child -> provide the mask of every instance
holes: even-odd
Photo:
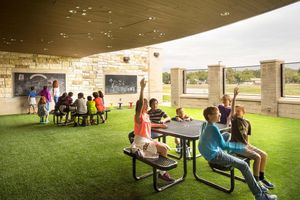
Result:
[[[153,98],[151,100],[150,98],[149,104],[151,109],[147,112],[150,118],[151,123],[162,124],[163,124],[171,120],[170,118],[165,112],[158,108],[158,103],[157,99]],[[161,136],[161,134],[157,133],[154,131],[152,131],[151,134],[151,138],[157,138]]]
[[[59,85],[58,80],[54,80],[53,83],[52,94],[55,104],[55,108],[56,106],[57,102],[58,104],[59,94],[60,96]]]
[[[177,108],[176,111],[177,116],[173,118],[172,119],[172,120],[181,122],[184,121],[190,121],[193,119],[187,115],[184,111],[184,109],[180,107],[181,108]],[[175,138],[176,148],[176,152],[179,153],[181,152],[181,147],[180,140],[179,138]],[[189,152],[188,153],[189,155]]]
[[[132,146],[133,151],[139,152],[141,156],[151,158],[158,158],[159,154],[165,157],[167,156],[168,145],[155,141],[151,137],[151,127],[166,128],[166,124],[157,124],[151,123],[150,119],[148,113],[147,115],[148,104],[147,100],[143,98],[143,91],[146,86],[146,82],[143,78],[140,82],[141,90],[139,99],[136,103],[136,112],[134,118],[134,140]],[[172,183],[175,179],[171,178],[168,172],[160,172],[159,177],[164,180]]]
[[[208,123],[203,125],[201,133],[200,133],[198,149],[205,159],[212,163],[223,165],[231,165],[241,171],[249,188],[255,197],[256,200],[276,200],[278,196],[264,193],[260,187],[255,180],[251,172],[249,167],[246,162],[240,159],[228,154],[223,151],[227,149],[234,152],[242,153],[246,151],[246,145],[241,143],[225,142],[221,134],[219,128],[214,124],[220,120],[220,113],[217,107],[213,106],[208,108],[204,109],[203,114],[207,122]]]
[[[238,88],[235,88],[234,92],[234,96],[232,104],[232,111],[231,118],[232,130],[232,134],[231,141],[234,142],[242,143],[246,145],[247,145],[246,151],[244,152],[238,153],[250,159],[254,160],[253,168],[253,172],[255,179],[262,188],[262,189],[266,191],[269,189],[273,189],[274,185],[265,179],[264,175],[267,157],[267,154],[263,151],[252,145],[248,142],[248,135],[251,135],[251,125],[249,121],[245,119],[244,118],[245,110],[243,106],[239,105],[235,106],[235,104],[236,98],[238,94]]]
[[[87,109],[86,102],[84,96],[84,94],[82,93],[78,93],[78,99],[76,99],[74,103],[71,105],[76,107],[76,114],[80,115],[85,114],[87,114]],[[85,126],[86,124],[86,118],[87,117],[83,116],[83,121],[82,125]],[[75,121],[75,126],[77,126],[77,124]]]
[[[104,117],[102,113],[104,112],[105,108],[105,106],[104,106],[102,98],[99,97],[99,93],[97,92],[93,92],[93,95],[96,106],[98,112],[101,113],[100,116],[102,120],[102,123],[105,123],[105,121]]]
[[[221,114],[220,122],[218,123],[224,124],[228,126],[229,126],[230,122],[230,118],[229,117],[231,110],[231,97],[229,95],[225,94],[222,98],[222,100],[221,98],[223,104],[219,105],[218,108]]]
[[[105,104],[104,99],[104,95],[102,91],[100,90],[98,92],[99,94],[99,96],[102,100],[104,106]]]
[[[29,92],[28,93],[28,100],[29,104],[28,111],[27,115],[28,114],[32,113],[30,112],[31,106],[33,110],[33,114],[37,113],[36,112],[35,108],[36,106],[36,98],[37,94],[34,89],[34,87],[31,87]]]
[[[45,96],[41,96],[41,97],[38,103],[38,115],[40,118],[40,123],[48,123],[48,113],[47,104],[47,100]]]
[[[93,119],[93,115],[96,114],[97,114],[97,110],[96,106],[95,101],[92,100],[92,96],[88,96],[87,99],[88,100],[87,103],[87,107],[88,113],[90,116],[90,124],[95,124],[95,121]]]
[[[46,99],[46,106],[48,113],[50,110],[51,95],[50,93],[47,86],[43,86],[43,88],[40,92],[39,94],[40,96],[44,96]]]

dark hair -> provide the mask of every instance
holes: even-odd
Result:
[[[79,94],[78,92],[78,98],[83,98],[84,96],[84,94],[80,92]]]
[[[68,95],[68,96],[72,97],[73,96],[73,92],[69,92]]]
[[[152,103],[156,102],[154,101],[158,102],[159,101],[155,98],[151,98],[149,102],[149,106],[151,107]]]
[[[99,93],[97,92],[93,92],[93,97],[95,98],[99,97]]]
[[[102,90],[98,91],[99,95],[100,98],[104,98],[104,95],[102,91],[100,91]]]
[[[54,80],[53,83],[53,88],[58,88],[59,87],[58,80]]]
[[[88,96],[87,99],[89,101],[93,100],[92,99],[92,96]]]
[[[211,115],[218,111],[218,108],[215,106],[210,106],[206,108],[205,108],[203,112],[203,115],[207,122],[208,121],[209,121],[208,115]]]
[[[63,98],[65,98],[67,95],[67,93],[65,92],[60,96]]]
[[[33,86],[29,89],[34,90],[34,86]]]
[[[47,89],[47,86],[43,86],[43,89]]]
[[[42,104],[46,104],[47,102],[46,97],[45,96],[41,96],[41,97],[38,103],[39,105]]]

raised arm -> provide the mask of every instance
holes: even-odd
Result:
[[[231,106],[231,111],[227,119],[227,125],[229,125],[229,123],[234,115],[235,111],[235,104],[236,98],[239,92],[239,88],[237,87],[235,88],[234,89],[234,94]]]
[[[138,122],[140,122],[139,117],[142,111],[143,103],[144,103],[144,99],[143,95],[144,89],[146,86],[146,82],[144,78],[140,81],[140,84],[141,88],[140,93],[139,100],[137,105],[135,106],[137,107],[135,117],[136,122],[140,123]]]

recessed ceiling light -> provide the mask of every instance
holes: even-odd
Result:
[[[113,12],[110,10],[107,12],[110,14]]]
[[[109,45],[105,47],[109,48],[113,48],[112,47],[111,45]]]
[[[71,18],[69,17],[71,16],[66,16],[67,19]]]
[[[93,9],[91,8],[93,7],[88,7],[89,10]]]
[[[86,9],[81,10],[84,12],[86,12]]]
[[[45,48],[42,50],[46,51],[49,49]]]
[[[78,12],[75,10],[69,10],[70,13],[74,13],[74,14]]]
[[[9,39],[12,41],[16,41],[17,40],[13,38]]]
[[[82,13],[83,16],[87,15],[85,14],[87,13]]]
[[[93,21],[89,20],[87,21],[90,23]]]
[[[81,7],[77,6],[75,7],[78,9]]]
[[[20,42],[23,42],[23,40],[20,40]]]
[[[226,11],[221,13],[220,12],[220,16],[225,17],[225,16],[229,16],[230,14],[231,13]]]
[[[113,22],[111,21],[109,21],[108,24],[113,24]]]

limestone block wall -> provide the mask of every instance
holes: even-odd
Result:
[[[42,73],[66,73],[66,92],[72,91],[75,94],[73,99],[77,99],[77,93],[82,92],[87,96],[92,94],[92,92],[102,90],[105,96],[105,104],[109,107],[112,103],[115,107],[121,98],[124,105],[128,105],[128,102],[135,102],[138,98],[138,94],[108,95],[105,94],[105,74],[122,75],[137,75],[138,83],[138,93],[139,91],[139,82],[142,78],[146,78],[151,86],[146,88],[145,93],[145,98],[155,97],[161,100],[162,98],[161,57],[162,57],[160,50],[148,47],[134,49],[114,52],[94,55],[88,57],[80,58],[31,54],[7,52],[0,52],[0,115],[7,114],[16,114],[26,112],[27,106],[27,97],[13,97],[13,72]],[[128,63],[123,61],[124,56],[131,58]],[[160,52],[160,57],[154,57],[154,53]],[[156,71],[159,75],[155,75]]]

